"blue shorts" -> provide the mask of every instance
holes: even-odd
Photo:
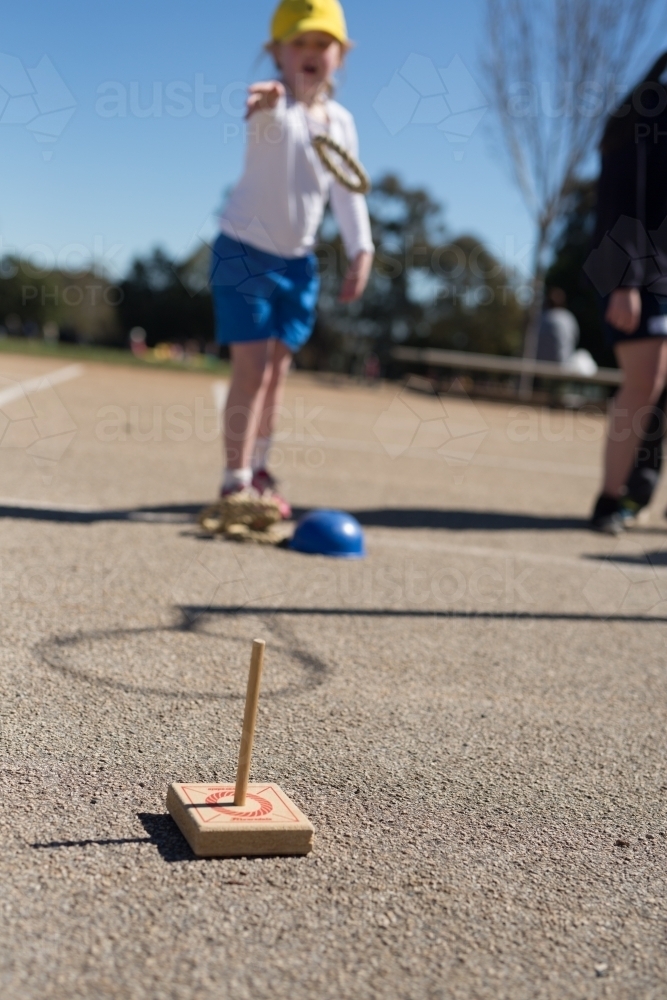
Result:
[[[613,326],[605,320],[603,324],[606,342],[611,348],[617,344],[635,340],[667,336],[667,297],[651,293],[644,289],[640,289],[642,304],[641,320],[638,328],[633,334],[627,334]],[[603,317],[606,312],[609,300],[609,295],[603,299]]]
[[[213,247],[210,271],[210,283],[214,304],[216,341],[221,344],[256,341],[272,338],[279,339],[295,354],[310,337],[314,326],[319,289],[318,259],[313,255],[295,258],[282,258],[234,240],[220,233]]]

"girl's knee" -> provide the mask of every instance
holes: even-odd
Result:
[[[266,381],[267,392],[275,392],[282,380],[282,374],[279,367],[271,365],[267,372]]]
[[[288,357],[274,358],[269,362],[267,376],[267,383],[270,390],[275,390],[283,381],[286,377],[291,363],[291,355]]]
[[[233,378],[237,386],[245,393],[252,396],[256,395],[267,383],[270,373],[270,369],[268,365],[252,365],[244,364],[236,367],[233,374]]]

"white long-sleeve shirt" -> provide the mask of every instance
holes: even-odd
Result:
[[[334,100],[326,100],[327,124],[315,121],[308,115],[304,106],[287,97],[280,99],[274,109],[257,111],[249,118],[244,173],[228,199],[220,218],[220,229],[231,238],[285,258],[301,257],[313,251],[325,208],[329,198],[340,229],[347,256],[351,261],[362,251],[373,251],[369,214],[364,196],[350,192],[336,180],[321,162],[311,140],[313,135],[326,132],[354,155],[358,157],[358,138],[352,115]]]

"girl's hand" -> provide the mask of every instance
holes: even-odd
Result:
[[[344,279],[339,299],[340,303],[350,303],[362,297],[370,276],[374,254],[368,251],[362,251],[349,266]]]
[[[278,81],[268,81],[253,84],[249,86],[248,96],[246,104],[246,121],[255,111],[262,110],[270,110],[275,108],[280,98],[285,96],[286,91],[284,85]]]
[[[605,318],[609,324],[627,334],[632,334],[637,330],[641,319],[642,305],[640,291],[636,288],[621,288],[614,291],[610,298],[606,312]]]

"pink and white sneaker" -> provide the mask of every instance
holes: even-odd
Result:
[[[260,495],[268,498],[277,503],[281,516],[285,520],[289,520],[292,515],[292,510],[290,505],[286,499],[278,492],[276,479],[265,469],[258,469],[253,473],[252,488],[257,491]]]
[[[224,486],[220,486],[219,497],[222,499],[228,496],[239,493],[248,493],[252,494],[256,492],[252,486],[246,486],[240,483],[233,486],[225,488]]]

